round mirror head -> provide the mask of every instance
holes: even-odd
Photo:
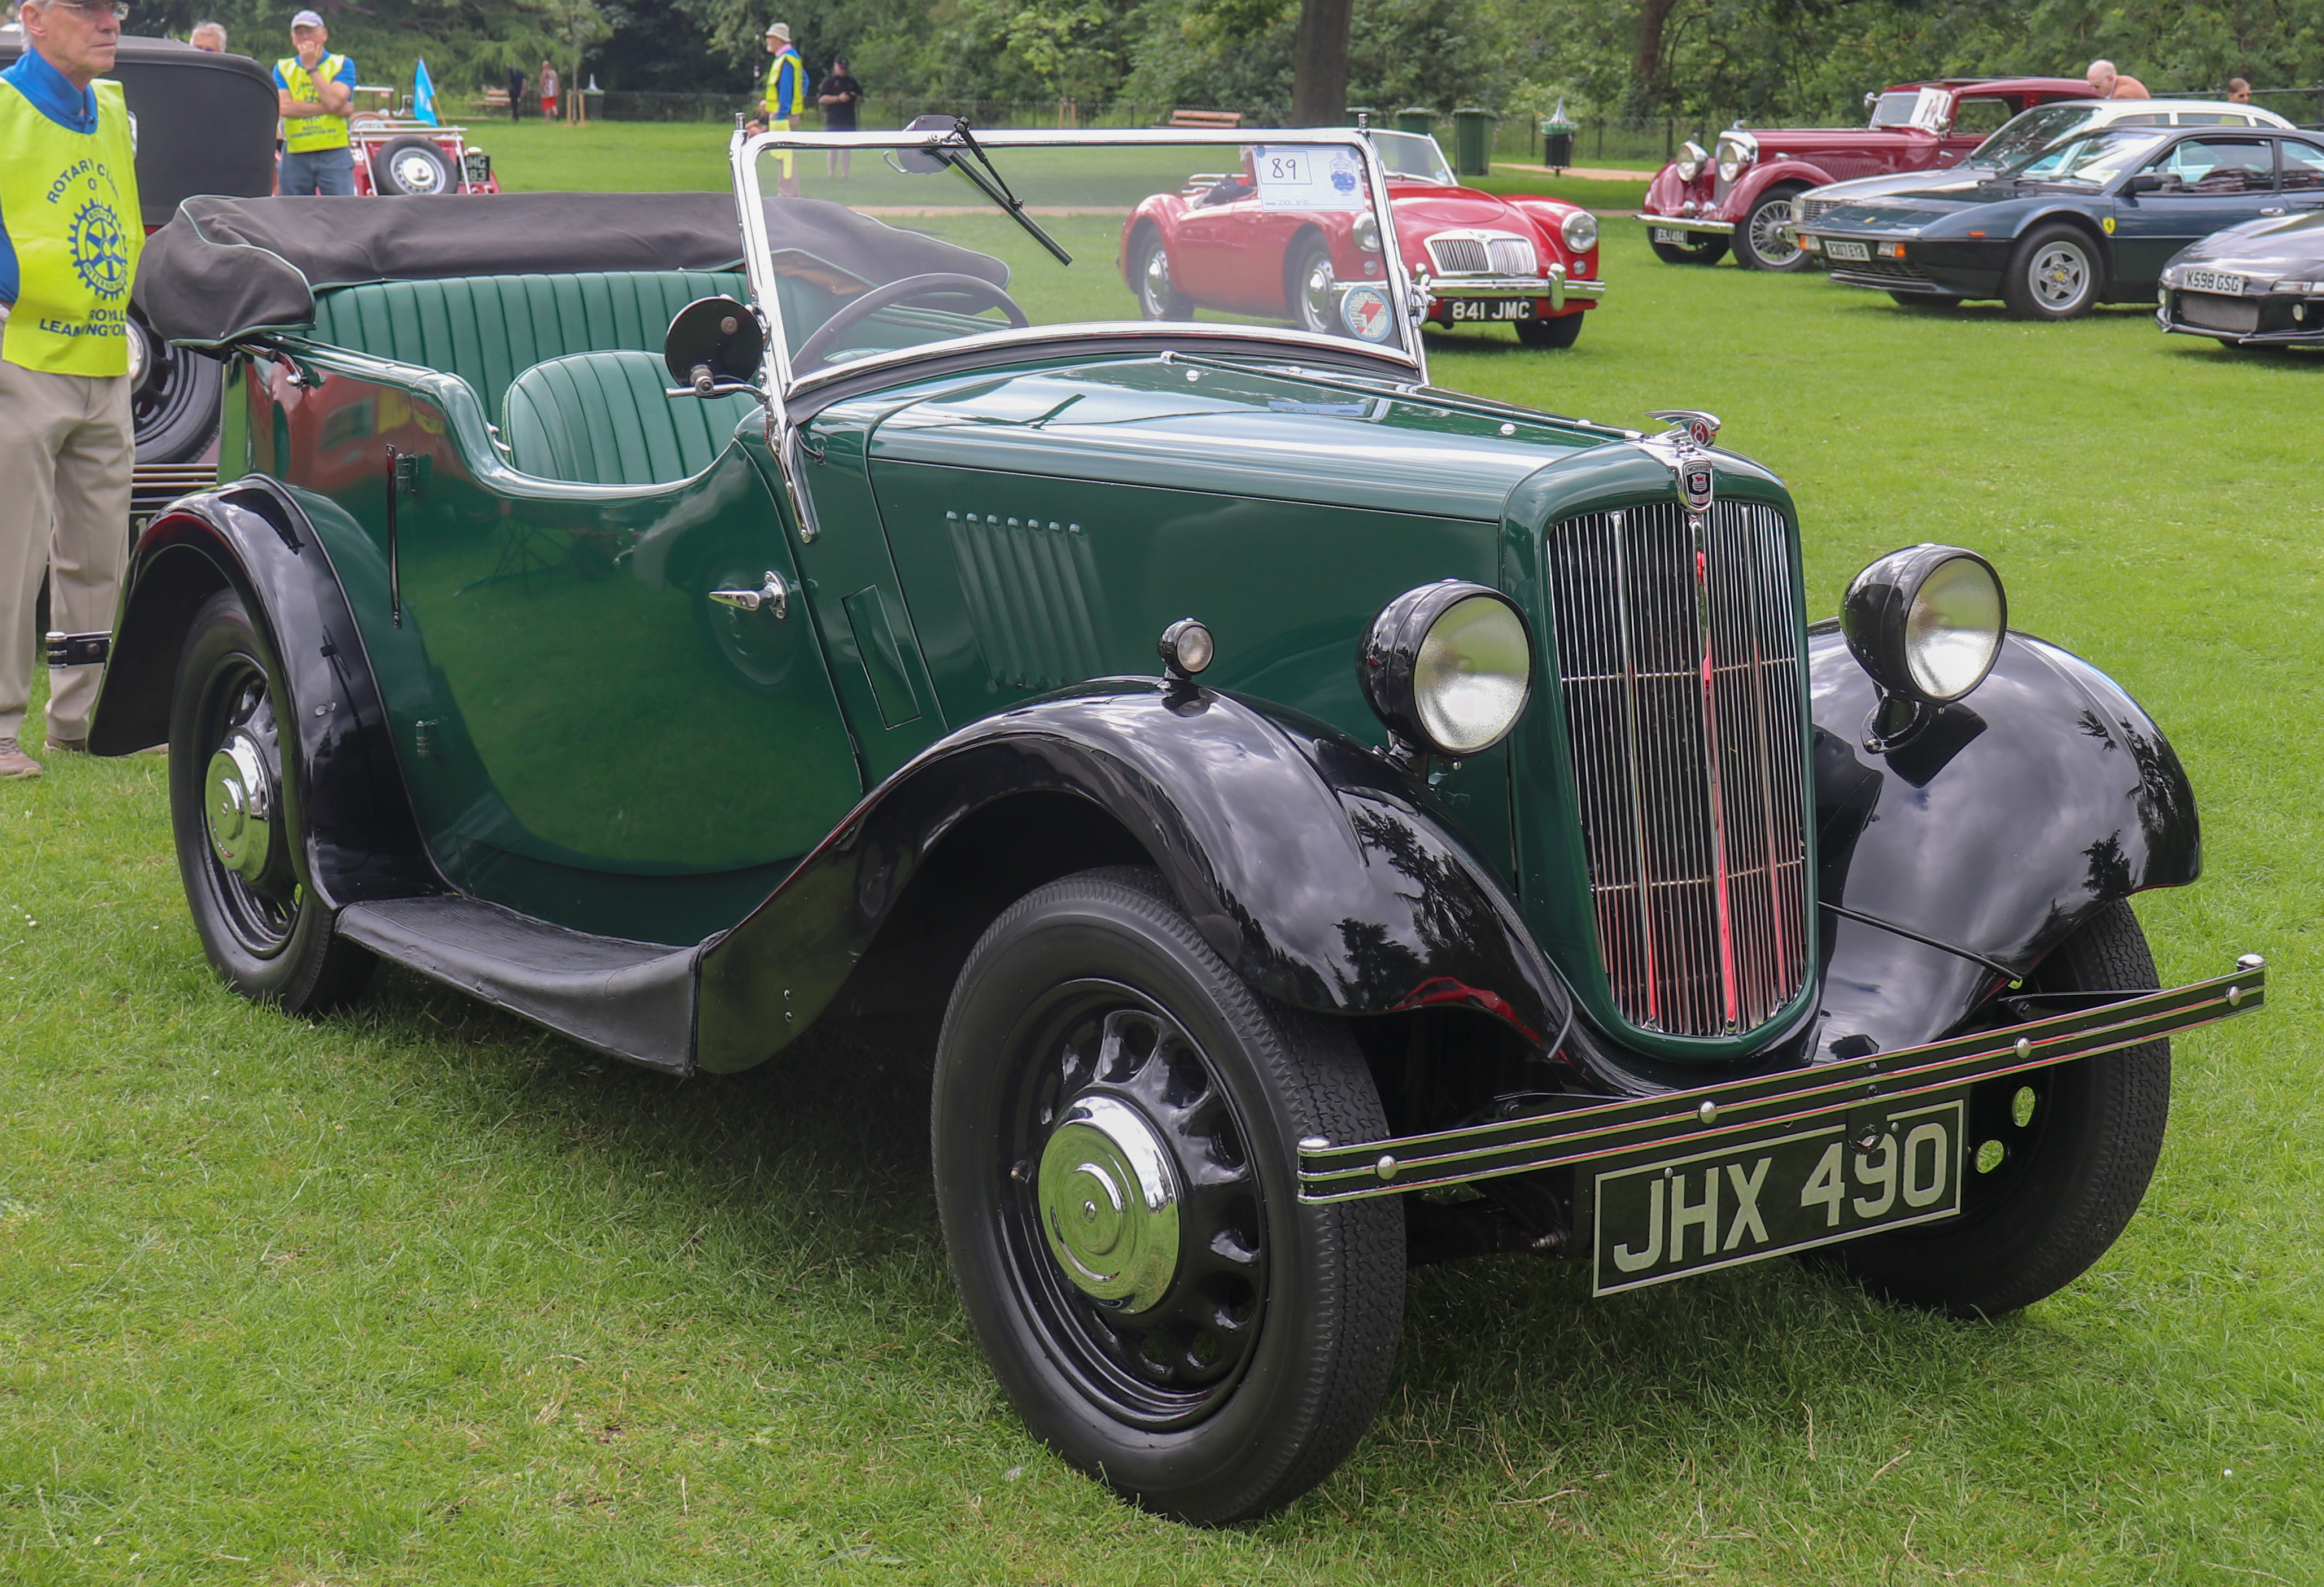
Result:
[[[748,305],[724,296],[696,300],[681,309],[671,322],[665,338],[665,363],[676,384],[693,388],[701,395],[720,388],[748,387],[756,383],[766,352],[766,335],[757,315]]]

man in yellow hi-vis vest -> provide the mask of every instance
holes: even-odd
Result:
[[[303,9],[294,16],[290,30],[296,55],[278,60],[272,72],[284,133],[284,152],[279,171],[278,190],[283,196],[351,196],[355,190],[348,118],[357,73],[351,58],[327,53],[327,31],[319,14]]]
[[[774,57],[767,75],[762,100],[762,115],[751,123],[751,130],[788,132],[805,100],[809,82],[803,60],[791,43],[791,28],[784,23],[771,23],[764,35],[765,49]],[[778,196],[798,197],[800,191],[796,171],[796,154],[782,151],[772,155],[779,168]]]
[[[132,130],[119,84],[95,79],[113,69],[121,21],[114,0],[25,0],[18,11],[27,50],[0,78],[0,779],[38,776],[42,769],[18,743],[31,691],[37,592],[45,565],[51,575],[51,625],[70,633],[110,632],[126,548],[134,453],[127,310],[143,233]],[[102,668],[89,664],[54,669],[45,723],[52,749],[83,751]]]

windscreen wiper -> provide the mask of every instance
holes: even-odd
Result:
[[[939,151],[931,151],[935,158],[954,168],[1045,247],[1061,264],[1071,266],[1073,256],[1028,215],[975,138],[964,118],[954,118],[950,134],[980,162],[982,169]]]

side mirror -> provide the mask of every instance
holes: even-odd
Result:
[[[2126,183],[2123,190],[2127,196],[2166,190],[2171,184],[2164,175],[2151,172],[2133,175]]]
[[[915,174],[934,174],[945,170],[952,162],[947,156],[923,149],[899,149],[893,152],[896,167],[901,171]],[[953,115],[928,114],[915,117],[905,130],[908,132],[951,132],[964,124],[962,118]]]
[[[665,363],[676,384],[706,398],[737,390],[754,390],[767,347],[766,334],[754,310],[735,300],[723,296],[696,300],[681,309],[671,322],[665,337]]]

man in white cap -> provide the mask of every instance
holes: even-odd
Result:
[[[771,23],[764,35],[765,50],[774,57],[768,72],[762,100],[762,116],[754,125],[757,130],[788,132],[805,101],[808,85],[804,61],[791,43],[791,28],[785,23]],[[798,197],[800,190],[796,173],[796,155],[786,151],[774,156],[779,166],[778,196]]]
[[[352,196],[355,190],[348,120],[357,73],[351,58],[327,53],[327,32],[322,17],[313,10],[300,10],[291,21],[291,34],[297,54],[276,61],[272,73],[283,125],[285,152],[280,166],[278,189],[284,196]]]
[[[25,51],[0,77],[0,779],[38,777],[43,770],[18,744],[29,698],[37,592],[44,565],[51,577],[52,627],[69,633],[109,631],[124,558],[134,450],[125,318],[143,234],[130,123],[119,83],[101,78],[113,70],[122,25],[113,0],[26,0],[18,10]],[[101,667],[83,663],[53,669],[45,725],[51,749],[84,751]]]

